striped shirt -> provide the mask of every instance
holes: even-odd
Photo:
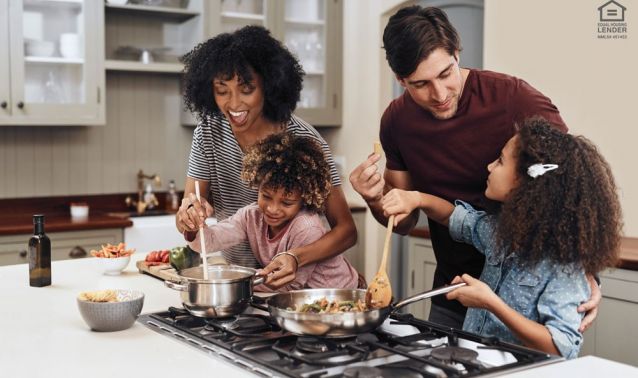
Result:
[[[199,123],[194,132],[188,166],[188,178],[209,182],[208,198],[215,210],[215,217],[220,221],[233,215],[239,209],[257,201],[257,190],[250,188],[241,178],[242,162],[244,155],[232,132],[230,125],[226,118],[222,116],[209,117],[204,121]],[[335,166],[329,146],[316,130],[306,122],[293,115],[287,126],[287,131],[294,135],[314,139],[321,145],[330,167],[333,188],[342,184]],[[255,268],[261,268],[247,241],[221,252],[228,263]]]

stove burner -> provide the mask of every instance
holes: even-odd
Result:
[[[438,348],[432,350],[431,355],[432,357],[445,362],[470,362],[475,361],[478,356],[478,352],[467,348],[451,346],[444,347]]]
[[[375,367],[362,366],[353,367],[347,368],[343,371],[343,377],[354,378],[382,378],[383,376],[381,370]]]
[[[298,351],[302,352],[313,353],[317,353],[326,352],[330,350],[335,350],[339,348],[339,345],[342,345],[346,342],[352,340],[343,339],[339,339],[339,344],[334,341],[327,339],[322,339],[314,337],[310,337],[298,336],[295,346]]]
[[[274,331],[278,331],[279,327],[273,325],[268,317],[262,315],[252,314],[245,314],[227,318],[208,319],[204,328],[213,331],[226,332],[235,336],[252,337],[258,337],[265,332]]]

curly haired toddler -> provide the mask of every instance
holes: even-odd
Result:
[[[247,240],[258,261],[264,266],[285,255],[291,255],[290,250],[316,241],[326,232],[319,215],[331,190],[330,168],[319,145],[313,140],[284,132],[271,135],[250,148],[243,159],[242,179],[259,192],[257,202],[241,208],[232,216],[204,229],[204,235],[207,248],[218,250],[227,248]],[[339,255],[320,262],[297,267],[295,280],[277,291],[286,291],[304,288],[356,288],[364,285],[356,271],[343,255]],[[199,235],[186,235],[190,247],[199,252]],[[271,291],[264,285],[258,285],[256,291]]]

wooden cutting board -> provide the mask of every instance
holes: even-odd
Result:
[[[167,279],[179,281],[179,276],[177,273],[177,271],[168,264],[164,264],[151,266],[146,265],[144,261],[137,261],[136,266],[140,273],[147,274],[162,280],[167,280]]]

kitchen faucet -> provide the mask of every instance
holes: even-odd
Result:
[[[151,180],[155,183],[156,187],[161,187],[161,181],[160,176],[156,174],[150,175],[145,174],[141,168],[137,174],[137,192],[138,196],[137,200],[133,200],[132,196],[127,196],[125,200],[128,207],[135,206],[138,214],[142,214],[147,208],[152,207],[158,206],[159,203],[156,196],[150,191],[148,197],[144,193],[144,180],[147,179]],[[152,187],[149,185],[150,189]]]

